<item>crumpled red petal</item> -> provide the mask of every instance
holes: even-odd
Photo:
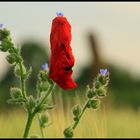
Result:
[[[77,84],[73,81],[72,76],[72,72],[73,74],[72,68],[74,65],[75,60],[73,54],[72,55],[72,50],[70,45],[71,39],[71,27],[69,23],[66,18],[67,17],[59,17],[59,16],[54,19],[53,19],[51,31],[50,38],[51,49],[50,64],[50,75],[49,73],[50,78],[54,81],[62,88],[66,90],[68,89],[72,89],[77,87]]]

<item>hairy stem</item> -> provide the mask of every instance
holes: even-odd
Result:
[[[72,129],[75,129],[79,122],[81,118],[87,107],[87,105],[89,101],[88,99],[87,101],[83,107],[81,114],[79,116],[77,122],[76,120],[72,127]]]
[[[23,97],[25,98],[23,99],[26,99],[25,86],[25,80],[23,78],[23,68],[21,63],[19,63],[21,73],[20,80],[21,88]]]
[[[44,131],[43,133],[43,129],[41,125],[41,121],[39,115],[40,114],[37,114],[38,118],[39,125],[42,138],[46,137],[45,136]]]
[[[52,92],[55,86],[55,83],[51,84],[51,86],[45,96],[39,104],[38,107],[39,107],[45,102],[47,98]],[[36,110],[35,109],[35,111],[36,111]]]
[[[35,113],[31,114],[28,113],[28,118],[25,129],[24,133],[23,138],[27,138],[28,137],[29,131],[31,127],[32,122],[35,115]]]

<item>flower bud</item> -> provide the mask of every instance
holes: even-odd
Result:
[[[100,100],[96,99],[92,100],[91,99],[90,105],[93,109],[97,109],[98,108],[100,104]]]
[[[26,74],[26,69],[24,65],[22,63],[22,73],[19,65],[16,65],[15,67],[15,71],[14,71],[16,76],[18,77],[22,75],[23,74],[24,77]]]
[[[11,54],[6,57],[6,58],[9,63],[10,64],[14,64],[16,61],[16,59],[14,55]]]
[[[40,119],[41,119],[42,124],[48,123],[48,116],[46,114],[42,114]]]
[[[108,85],[108,78],[107,80],[108,75],[101,75],[101,73],[98,77],[98,79],[101,84],[101,85],[106,86]]]
[[[96,92],[91,89],[87,92],[87,97],[89,98],[93,98],[96,94]]]
[[[3,31],[1,28],[0,31],[0,40],[2,40],[6,38],[8,38],[9,34],[10,36],[10,31],[4,28]]]
[[[96,81],[95,84],[95,88],[98,89],[101,85],[102,84],[98,81]]]
[[[48,75],[48,71],[44,70],[46,71],[40,71],[39,76],[40,80],[45,81],[47,81]]]
[[[14,53],[12,53],[6,57],[7,61],[11,64],[18,63],[22,61],[21,57]]]
[[[75,116],[73,119],[74,121],[78,121],[79,119],[79,118]]]
[[[39,90],[42,91],[47,91],[49,86],[49,83],[46,81],[42,81],[44,82],[40,82],[39,85]]]
[[[79,105],[75,105],[77,106],[74,106],[73,111],[73,115],[77,117],[80,115],[81,111],[81,107]]]
[[[15,88],[11,88],[10,91],[10,93],[11,97],[15,99],[16,98],[22,97],[21,89],[17,88],[13,87]]]
[[[65,137],[68,138],[72,138],[73,136],[73,131],[71,127],[69,127],[65,129],[64,132],[63,132]]]
[[[13,45],[9,40],[5,39],[2,41],[1,47],[1,51],[5,52],[8,51],[9,48],[13,46]]]
[[[106,96],[106,90],[104,88],[100,88],[96,90],[97,95],[101,97]]]

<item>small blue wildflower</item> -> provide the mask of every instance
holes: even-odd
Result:
[[[4,25],[0,23],[0,28],[4,27],[2,26]]]
[[[42,63],[42,69],[44,70],[48,69],[48,63],[44,63],[43,65]]]
[[[105,76],[106,75],[109,73],[107,69],[100,69],[100,74]]]
[[[64,14],[60,12],[57,12],[56,15],[59,16],[63,16]]]

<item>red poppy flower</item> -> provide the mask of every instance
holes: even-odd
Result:
[[[73,81],[72,76],[71,78],[73,72],[72,69],[73,66],[75,61],[70,44],[71,40],[71,27],[69,23],[65,17],[59,15],[54,19],[53,19],[51,31],[50,38],[51,49],[50,66],[50,75],[49,73],[50,78],[54,81],[62,88],[66,90],[67,89],[71,89],[77,87],[77,84]]]

